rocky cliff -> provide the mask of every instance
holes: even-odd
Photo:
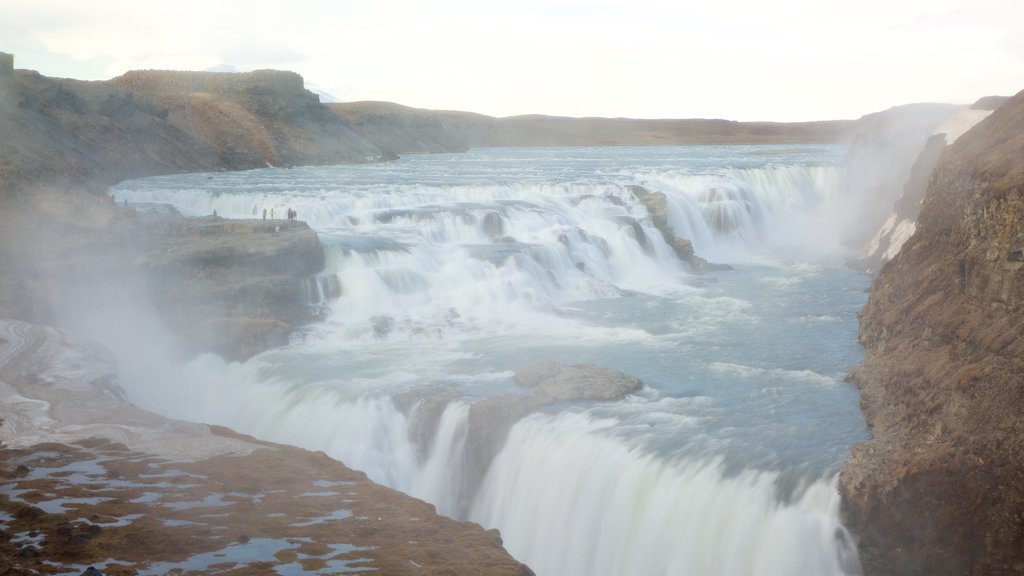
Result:
[[[292,329],[314,318],[301,286],[323,266],[323,253],[314,233],[303,225],[284,225],[278,235],[267,225],[166,217],[158,221],[137,216],[134,209],[112,204],[105,187],[125,178],[171,173],[253,168],[274,164],[361,162],[379,158],[381,150],[353,132],[304,88],[302,78],[290,72],[263,71],[244,74],[190,73],[150,71],[132,72],[108,82],[88,82],[44,77],[32,71],[17,70],[0,80],[0,274],[0,316],[65,326],[91,311],[124,309],[123,301],[141,302],[177,335],[182,353],[213,351],[236,360],[268,348],[286,343]]]
[[[861,391],[863,408],[872,439],[856,447],[840,478],[846,523],[859,538],[863,563],[867,574],[987,575],[1024,573],[1024,325],[1024,93],[1020,93],[943,151],[931,176],[915,232],[896,257],[881,269],[861,318],[861,340],[866,350],[865,362],[850,375]]]
[[[362,162],[380,159],[383,152],[380,148],[352,130],[347,123],[318,102],[320,97],[305,89],[303,78],[292,71],[260,70],[246,73],[159,71],[132,71],[110,81],[111,85],[126,88],[132,93],[147,96],[165,111],[167,122],[211,147],[223,165],[280,166]]]
[[[346,123],[319,103],[317,96],[303,88],[302,77],[290,72],[262,71],[243,74],[154,71],[131,72],[107,82],[89,82],[44,77],[33,71],[15,70],[11,76],[0,78],[0,180],[0,198],[14,194],[27,185],[58,185],[101,188],[127,178],[172,173],[254,168],[268,165],[317,164],[361,162],[381,157],[381,149],[349,129]]]

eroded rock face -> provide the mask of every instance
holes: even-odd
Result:
[[[314,320],[314,310],[305,299],[301,283],[324,268],[324,252],[317,236],[303,221],[227,220],[209,217],[171,219],[156,227],[150,227],[151,242],[137,265],[146,270],[155,303],[161,316],[188,352],[212,351],[230,359],[244,359],[268,348],[286,344],[295,328]]]
[[[76,222],[71,215],[51,214],[36,206],[15,214],[0,214],[0,314],[36,322],[70,327],[112,343],[106,336],[133,334],[138,341],[170,332],[173,342],[150,341],[151,348],[171,344],[182,355],[211,351],[230,359],[243,359],[271,347],[286,344],[294,329],[316,319],[316,308],[310,305],[303,284],[322,269],[325,255],[315,232],[301,222],[188,218],[170,215],[153,221],[142,217],[132,209],[84,194],[57,201],[58,206],[74,197],[82,218]]]
[[[880,271],[861,317],[861,340],[866,350],[865,362],[850,375],[862,393],[862,406],[873,439],[855,448],[839,479],[846,521],[859,540],[863,564],[868,574],[984,575],[1024,573],[1024,373],[1024,263],[1019,256],[1024,241],[1024,95],[1020,93],[944,150],[932,176],[914,233],[897,256]]]

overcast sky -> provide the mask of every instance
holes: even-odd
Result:
[[[423,108],[464,110],[499,116],[532,113],[559,115],[792,121],[856,117],[899,104],[922,101],[968,103],[989,94],[1011,95],[1024,88],[1024,0],[360,0],[224,1],[0,0],[0,50],[16,54],[16,67],[34,69],[45,75],[92,80],[110,78],[131,69],[205,69],[226,65],[242,70],[269,68],[293,70],[303,75],[307,82],[343,100],[386,100]]]

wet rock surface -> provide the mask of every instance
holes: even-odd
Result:
[[[249,455],[221,456],[195,462],[166,460],[98,438],[67,444],[44,443],[25,449],[0,449],[0,572],[8,575],[79,573],[92,565],[108,576],[144,574],[326,574],[370,572],[384,574],[531,574],[527,568],[506,555],[497,532],[438,516],[430,505],[375,484],[322,454],[242,439],[256,448]],[[227,430],[214,428],[213,434],[232,435]]]
[[[16,575],[80,573],[92,565],[107,575],[164,574],[330,574],[372,571],[383,574],[476,574],[527,575],[533,572],[504,552],[498,532],[437,515],[432,505],[378,485],[323,454],[259,441],[220,428],[169,420],[129,405],[119,393],[110,360],[99,349],[81,344],[64,332],[19,322],[0,320],[0,573]]]

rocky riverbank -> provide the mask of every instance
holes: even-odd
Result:
[[[916,229],[897,256],[880,270],[861,318],[861,339],[866,351],[865,362],[850,375],[862,393],[862,407],[873,439],[857,447],[842,473],[840,485],[846,521],[857,537],[867,575],[967,575],[1024,574],[1024,389],[1024,162],[1024,96],[1023,92],[1001,106],[941,153],[928,185]]]
[[[323,454],[258,441],[223,429],[168,420],[136,408],[123,399],[108,355],[62,332],[14,321],[0,322],[0,573],[14,575],[79,573],[93,565],[107,575],[160,574],[175,572],[212,574],[325,573],[372,570],[385,574],[462,574],[529,575],[531,571],[505,553],[498,532],[437,515],[433,506],[376,484]]]

